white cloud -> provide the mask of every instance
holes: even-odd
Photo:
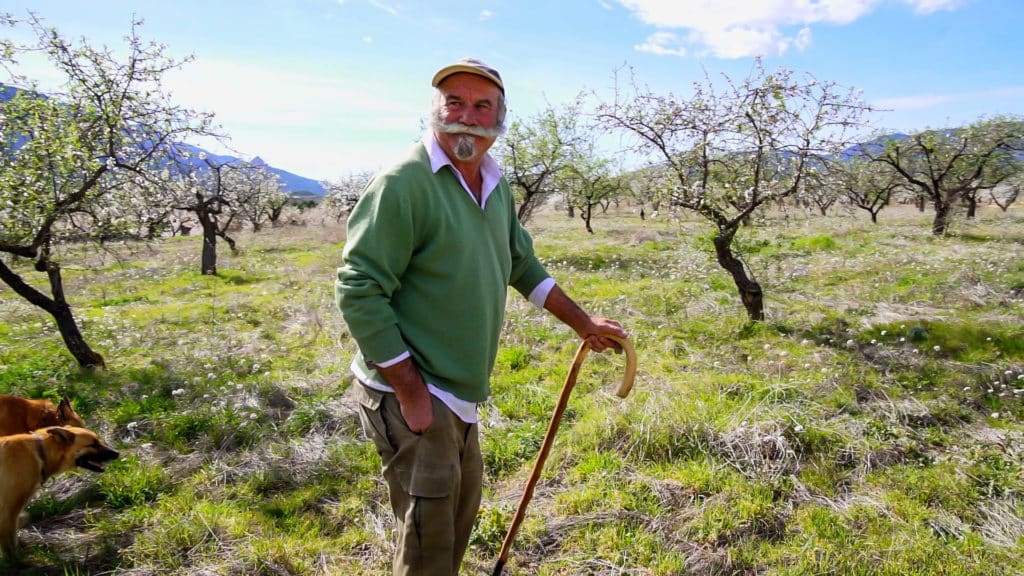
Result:
[[[661,30],[635,49],[660,54],[686,55],[688,48],[698,48],[697,53],[709,53],[722,58],[736,58],[759,55],[781,55],[791,48],[802,51],[811,44],[811,24],[846,25],[859,19],[873,11],[880,0],[617,0],[644,23],[652,25]],[[940,10],[951,10],[960,6],[964,0],[902,0],[920,13],[928,13]],[[686,41],[688,45],[672,45],[659,35],[670,29],[684,29],[689,31]],[[788,31],[795,27],[801,27],[795,33]]]
[[[762,0],[754,2],[747,0],[678,0],[671,2],[660,0],[619,0],[625,7],[634,12],[643,22],[665,28],[687,28],[706,31],[733,28],[769,28],[784,25],[812,24],[821,22],[839,24],[849,23],[868,13],[879,0],[820,0],[816,2],[805,0]]]
[[[370,5],[382,10],[394,16],[398,16],[399,12],[396,8],[390,5],[384,3],[378,0],[369,0]]]
[[[904,0],[914,8],[916,13],[923,14],[927,14],[942,10],[954,10],[964,3],[963,0]]]
[[[884,110],[914,110],[925,109],[946,104],[953,101],[961,100],[964,96],[952,95],[939,95],[932,94],[928,95],[921,95],[894,97],[880,99],[872,103],[872,105]]]
[[[484,9],[486,10],[482,10],[479,16],[479,20],[481,21],[485,21],[490,19],[494,14],[492,11],[488,10]]]
[[[1024,86],[995,87],[987,90],[940,94],[924,94],[884,98],[874,101],[872,105],[882,109],[902,111],[911,110],[918,110],[959,103],[980,101],[989,102],[996,100],[1024,98]]]
[[[809,27],[803,27],[798,33],[795,39],[795,44],[798,50],[802,51],[806,49],[811,43],[812,39],[811,35],[811,31]]]
[[[659,55],[669,55],[686,56],[686,49],[678,45],[682,43],[676,34],[669,32],[658,32],[649,36],[644,44],[634,46],[635,49],[642,52],[647,52]]]

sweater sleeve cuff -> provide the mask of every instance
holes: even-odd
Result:
[[[538,307],[543,309],[547,298],[556,283],[554,279],[549,277],[539,283],[529,294],[528,299],[531,303]]]
[[[379,362],[375,362],[375,366],[382,368],[387,368],[394,365],[399,363],[407,358],[411,357],[410,351],[406,351],[401,354],[391,359],[385,361]]]
[[[401,362],[401,354],[408,354],[408,348],[397,327],[392,326],[386,329],[360,337],[353,334],[365,361],[369,364],[394,363]]]

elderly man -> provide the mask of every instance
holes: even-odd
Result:
[[[607,335],[626,336],[618,322],[588,315],[559,288],[534,255],[531,238],[518,222],[511,189],[487,151],[503,131],[506,112],[504,84],[498,72],[477,59],[464,59],[441,69],[433,78],[434,93],[430,129],[404,160],[376,176],[350,214],[343,264],[337,275],[336,300],[358,350],[350,368],[361,384],[354,389],[360,401],[362,427],[379,452],[397,524],[393,574],[435,576],[458,573],[481,498],[482,466],[477,427],[477,404],[487,399],[503,319],[508,285],[556,316],[598,351],[617,346]]]

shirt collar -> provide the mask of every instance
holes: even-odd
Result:
[[[462,176],[440,145],[433,131],[429,129],[422,138],[422,142],[427,152],[432,172],[436,174],[444,166],[449,166],[464,189],[475,202],[475,198]],[[481,172],[483,179],[480,207],[485,207],[487,199],[497,186],[502,175],[499,165],[489,154],[485,154],[481,167]]]

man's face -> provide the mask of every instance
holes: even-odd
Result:
[[[439,142],[449,157],[464,162],[479,160],[493,144],[501,130],[499,123],[501,92],[497,86],[485,78],[470,73],[456,73],[445,79],[438,87],[443,99],[436,108],[433,126]]]

